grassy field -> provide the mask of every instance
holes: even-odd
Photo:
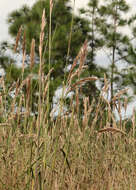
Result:
[[[1,97],[1,114],[3,121],[0,126],[0,189],[10,190],[13,189],[40,189],[38,190],[47,189],[77,189],[108,190],[117,189],[126,190],[135,189],[136,185],[136,142],[134,137],[135,133],[135,128],[131,127],[129,133],[126,133],[125,122],[122,122],[121,126],[114,121],[113,129],[109,127],[109,121],[108,119],[105,126],[99,126],[99,130],[97,130],[97,117],[101,109],[98,104],[98,109],[91,112],[91,105],[87,105],[87,98],[85,101],[83,118],[79,119],[75,106],[71,107],[72,111],[70,118],[68,115],[57,117],[56,121],[46,119],[46,110],[44,110],[44,104],[42,104],[41,111],[37,117],[30,115],[30,109],[23,113],[21,113],[20,109],[23,103],[23,95],[21,92],[19,101],[20,107],[15,114],[12,110],[16,104],[17,94],[8,109],[8,115],[5,111],[5,96]],[[90,115],[95,113],[97,115],[89,125],[89,119]],[[25,107],[28,109],[27,102]],[[134,123],[134,118],[132,120]]]
[[[97,101],[93,100],[90,103],[87,97],[83,99],[83,115],[79,117],[80,112],[79,107],[79,98],[78,89],[84,82],[97,80],[97,77],[89,77],[72,83],[73,77],[81,72],[84,66],[82,61],[76,71],[74,69],[76,62],[73,63],[66,83],[63,88],[67,89],[67,93],[76,88],[76,98],[71,100],[68,110],[71,110],[67,114],[63,111],[65,106],[65,92],[58,103],[58,117],[54,118],[53,114],[49,108],[49,92],[50,74],[44,77],[42,70],[42,43],[44,32],[44,22],[42,21],[40,40],[40,61],[38,86],[39,86],[38,98],[35,103],[38,105],[37,110],[37,115],[33,114],[31,98],[33,91],[31,87],[33,77],[31,73],[27,78],[23,79],[24,65],[22,63],[22,81],[14,83],[10,88],[6,87],[4,76],[0,81],[2,91],[0,95],[0,184],[0,189],[3,190],[58,190],[63,190],[67,189],[72,190],[134,190],[136,186],[136,155],[135,122],[135,115],[130,120],[130,128],[126,127],[127,121],[121,119],[121,113],[119,108],[120,121],[116,121],[110,107],[110,102],[104,98],[103,94],[108,90],[108,83],[105,77],[105,85],[101,94]],[[86,54],[86,41],[76,58],[84,58]],[[33,66],[34,56],[34,39],[31,50],[31,57],[30,70]],[[113,100],[118,100],[126,90],[118,92]],[[15,95],[9,100],[9,94],[14,91]],[[20,30],[17,37],[15,49],[16,50],[19,38]],[[103,110],[103,104],[105,104],[106,116]],[[113,127],[110,127],[111,119]],[[26,91],[21,90],[25,87]],[[105,116],[105,121],[102,120]],[[25,53],[22,55],[25,57]]]

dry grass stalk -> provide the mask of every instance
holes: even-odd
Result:
[[[119,97],[128,91],[128,87],[127,89],[120,90],[113,98],[112,100],[113,102],[119,99]]]
[[[116,133],[120,133],[124,135],[125,135],[127,134],[123,131],[119,129],[111,127],[106,127],[108,128],[104,128],[98,131],[98,133],[112,132]]]
[[[118,112],[121,116],[121,111],[122,107],[120,99],[118,101]]]
[[[87,54],[87,48],[88,42],[86,39],[85,41],[82,48],[81,47],[81,52],[80,61],[79,68],[78,77],[80,77],[81,72],[83,65],[84,65]]]
[[[104,76],[104,86],[102,90],[103,92],[107,92],[109,88],[109,84],[110,85],[108,81],[107,80],[105,73]]]
[[[4,94],[6,94],[6,90],[4,78],[3,76],[1,79],[1,85],[3,89]]]
[[[8,95],[16,86],[16,82],[14,82],[11,86],[8,91]]]
[[[24,118],[26,117],[24,116],[26,116],[30,113],[27,111],[23,112],[22,113],[18,107],[16,114],[15,111],[10,115],[9,114],[8,121],[14,120],[18,120],[16,119],[21,117]],[[20,102],[21,104],[23,103],[21,102]],[[21,99],[21,101],[22,101],[22,100]],[[24,103],[24,105],[25,105],[25,104]]]
[[[22,87],[26,85],[27,86],[29,78],[31,78],[31,76],[28,76],[26,79],[21,82],[21,83],[20,85],[20,80],[18,79],[16,83],[13,84],[13,86],[11,86],[10,90],[12,90],[15,85],[15,98],[14,98],[15,100],[18,95],[20,91],[21,93],[21,89],[24,88]],[[10,92],[10,91],[9,90],[9,92]]]
[[[36,40],[32,39],[31,46],[30,60],[30,67],[31,71],[34,65],[35,55],[35,41]]]
[[[15,96],[15,98],[18,94],[20,90],[20,87],[19,82],[20,84],[19,78],[16,83]]]
[[[72,74],[73,76],[74,74],[74,76],[78,74],[79,77],[81,72],[81,71],[83,67],[84,63],[87,53],[87,40],[86,40],[80,50],[73,63],[70,70],[67,81],[69,81],[67,82],[71,81]],[[79,67],[77,71],[78,72],[72,73],[77,64],[79,59],[80,59],[80,62]]]
[[[88,126],[89,122],[88,124],[89,120],[89,117],[91,112],[92,112],[95,101],[94,98],[91,104],[86,112],[85,114],[84,112],[83,122],[83,126]]]
[[[22,76],[23,76],[24,72],[25,64],[26,54],[24,52],[23,56],[22,67]],[[22,78],[23,78],[23,77],[22,77]]]
[[[21,95],[19,102],[19,106],[17,108],[17,116],[18,114],[17,122],[17,126],[19,126],[20,120],[21,117],[20,117],[22,114],[22,103],[23,97]]]
[[[45,99],[45,95],[46,96],[49,85],[49,82],[47,82],[47,83],[44,90],[43,95],[43,99]]]
[[[101,106],[100,108],[101,104],[101,97],[100,97],[96,106],[95,116],[92,122],[91,127],[93,130],[94,128],[98,118],[98,115],[101,111]],[[93,106],[93,105],[92,104],[92,106]]]
[[[135,136],[135,125],[136,127],[135,122],[135,109],[133,109],[132,122],[133,135],[134,138]]]
[[[43,123],[44,119],[43,118],[43,113],[44,115],[43,111],[42,100],[41,98],[43,94],[42,89],[42,63],[43,65],[42,60],[42,52],[43,48],[44,34],[44,29],[46,24],[45,17],[45,9],[43,10],[42,19],[41,28],[40,37],[39,54],[40,58],[39,75],[39,90],[38,107],[38,115],[37,119],[36,124],[38,130],[37,131],[37,142],[36,155],[36,159],[40,158],[39,157],[40,145],[40,137],[41,127]],[[38,186],[38,173],[40,165],[40,162],[38,161],[35,166],[36,177],[35,181],[35,185],[34,189],[37,190]]]
[[[50,14],[52,14],[53,5],[53,1],[51,0],[50,1]]]
[[[52,68],[51,68],[47,75],[45,79],[45,84],[47,82],[50,76],[54,69]]]
[[[23,77],[25,64],[26,54],[26,35],[24,30],[23,41],[22,47],[23,55],[22,68],[22,79]]]
[[[44,38],[44,29],[46,24],[45,15],[45,9],[43,10],[42,19],[41,27],[40,40],[39,51],[40,59],[42,55],[43,44]]]
[[[74,77],[78,75],[78,68],[75,72],[70,75],[70,78],[67,84],[69,85],[67,86],[70,86]]]
[[[68,86],[70,86],[74,77],[78,76],[79,79],[79,76],[80,76],[83,71],[84,73],[85,68],[86,70],[87,68],[88,67],[83,65],[81,70],[79,70],[79,68],[74,72],[70,75],[69,81],[66,82],[68,82]],[[81,74],[79,74],[79,73],[80,73]]]
[[[81,85],[86,82],[90,81],[94,81],[98,79],[97,77],[89,77],[85,78],[81,80],[78,81],[72,85],[69,91],[73,90],[79,85]]]
[[[15,113],[15,109],[16,99],[20,91],[19,80],[18,78],[18,81],[16,83],[15,92],[15,96],[12,102],[11,107],[11,115]]]
[[[126,96],[124,102],[124,107],[126,113],[128,102],[128,100]]]
[[[113,113],[111,113],[111,116],[113,124],[113,128],[118,128],[116,122],[116,121],[114,117]],[[122,126],[120,124],[120,130]]]
[[[80,54],[78,54],[73,63],[70,70],[67,81],[69,81],[72,75],[72,73],[77,64]],[[80,53],[80,52],[79,51],[79,53]]]
[[[88,110],[88,114],[90,114],[92,111],[93,107],[95,104],[95,99],[93,97],[93,99],[90,106],[88,105],[89,106]]]
[[[0,123],[0,127],[11,126],[11,124],[9,123]]]
[[[18,45],[18,43],[20,39],[22,30],[22,25],[19,29],[18,34],[17,32],[16,43],[14,49],[15,53],[16,52]]]
[[[110,121],[112,117],[112,113],[111,106],[112,105],[108,104],[108,109],[107,107],[108,111],[108,118],[107,116],[108,121]]]
[[[29,101],[30,97],[31,83],[31,76],[29,76],[26,81],[26,93],[27,101]]]
[[[83,126],[87,126],[88,120],[88,110],[89,102],[89,98],[87,97],[83,99],[84,105],[84,111],[83,122]]]
[[[4,104],[3,103],[3,99],[1,94],[0,96],[0,105]]]
[[[26,32],[24,30],[23,41],[22,48],[23,52],[23,56],[25,54],[26,46]]]
[[[80,89],[76,88],[76,109],[77,115],[79,112],[79,90]]]

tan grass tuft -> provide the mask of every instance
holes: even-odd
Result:
[[[23,75],[25,66],[26,52],[26,36],[24,31],[23,42],[22,48],[23,52],[23,56],[22,67],[22,77],[23,79]]]
[[[18,46],[18,42],[19,42],[22,30],[22,25],[19,29],[18,34],[17,32],[16,43],[14,49],[15,53],[16,51]]]
[[[128,91],[128,87],[127,89],[120,90],[113,98],[112,100],[113,102],[119,99],[119,97]]]
[[[128,100],[126,96],[124,102],[124,107],[126,113],[128,102]]]
[[[31,77],[30,75],[27,79],[26,87],[26,91],[27,101],[30,99],[30,95],[31,85]]]
[[[68,76],[68,81],[67,79],[68,82],[71,81],[71,77],[74,78],[72,77],[78,74],[78,78],[80,76],[82,68],[83,68],[87,53],[87,40],[85,40],[85,41],[79,52],[74,61],[72,65]],[[78,62],[79,59],[80,61],[79,67],[77,71],[78,72],[73,73],[73,71],[76,66]]]
[[[45,9],[43,10],[42,19],[41,27],[40,40],[39,51],[40,57],[41,59],[42,53],[43,44],[44,38],[44,29],[46,24],[45,15]]]
[[[53,1],[51,0],[50,1],[50,15],[52,13],[53,5]]]
[[[49,85],[49,82],[47,82],[47,83],[44,90],[43,95],[43,99],[45,99]]]
[[[98,78],[96,77],[87,77],[83,79],[78,81],[72,85],[69,91],[74,90],[75,90],[76,87],[85,83],[85,82],[98,80]]]
[[[82,48],[81,47],[81,51],[80,62],[79,67],[78,78],[80,76],[83,65],[84,65],[87,54],[87,48],[88,42],[86,39],[85,41]]]
[[[119,129],[111,127],[106,127],[108,128],[104,128],[98,131],[98,133],[112,132],[116,133],[120,133],[124,135],[125,135],[127,134],[123,131]]]
[[[34,65],[35,55],[35,41],[36,40],[32,39],[31,46],[30,60],[30,67],[31,71]]]
[[[79,90],[80,89],[76,88],[76,109],[77,115],[79,112]]]
[[[22,48],[23,52],[23,56],[25,54],[26,46],[26,32],[24,30],[23,41]]]
[[[104,75],[104,83],[103,92],[107,92],[109,88],[109,85],[111,84],[109,84],[105,74]]]
[[[131,121],[132,119],[132,127],[133,133],[133,137],[135,137],[135,129],[136,125],[134,124],[136,124],[135,119],[135,109],[133,109],[133,113],[132,117]]]
[[[79,54],[78,54],[73,63],[70,70],[68,77],[68,81],[69,81],[72,75],[72,73],[77,64],[79,58]]]
[[[83,121],[83,126],[87,126],[88,124],[88,117],[90,113],[91,109],[89,107],[89,98],[87,97],[83,99],[84,106],[84,110]]]

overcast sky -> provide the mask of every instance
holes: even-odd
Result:
[[[0,0],[0,41],[6,40],[9,39],[8,32],[8,28],[6,23],[7,15],[12,11],[21,7],[21,5],[25,4],[32,5],[33,2],[34,4],[35,0]]]

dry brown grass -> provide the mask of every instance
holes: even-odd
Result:
[[[70,112],[65,112],[60,114],[55,118],[52,113],[48,113],[47,104],[49,104],[48,94],[51,69],[45,78],[42,70],[42,52],[44,35],[45,19],[45,11],[43,13],[41,29],[39,50],[40,58],[39,81],[39,99],[33,102],[38,105],[37,111],[39,116],[33,114],[31,94],[33,93],[32,85],[32,77],[30,76],[15,83],[7,91],[4,79],[3,77],[0,81],[3,91],[0,97],[0,182],[0,189],[9,190],[16,189],[23,190],[52,190],[56,189],[63,190],[67,189],[72,190],[120,190],[128,190],[135,189],[136,185],[136,162],[135,117],[135,112],[133,113],[132,124],[128,134],[125,127],[128,124],[124,121],[118,122],[111,111],[110,102],[102,95],[108,91],[108,83],[105,75],[105,85],[102,92],[97,100],[93,99],[90,103],[88,97],[83,98],[83,114],[80,115],[79,97],[80,93],[80,86],[88,81],[98,79],[95,77],[91,77],[80,79],[80,75],[83,69],[85,59],[87,50],[87,40],[84,44],[79,54],[72,65],[67,81],[66,87],[68,87],[68,91],[75,89],[77,96],[71,98],[69,108]],[[31,47],[31,58],[30,71],[34,64],[34,55],[35,43],[33,39]],[[15,89],[15,95],[9,104],[7,101],[7,95]],[[112,99],[120,102],[120,96],[124,94],[126,90],[120,92]],[[60,101],[57,107],[65,107],[65,101]],[[20,29],[17,37],[15,49],[16,50],[21,31]],[[79,67],[76,68],[77,60],[80,60]],[[77,82],[73,81],[73,76],[77,76]],[[113,122],[113,128],[110,127],[111,118]],[[22,91],[25,86],[26,92]],[[125,100],[125,109],[127,104]]]

